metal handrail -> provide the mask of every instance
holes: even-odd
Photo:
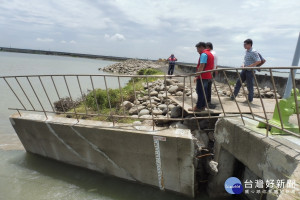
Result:
[[[208,112],[206,116],[205,115],[193,112],[193,117],[188,118],[184,118],[184,110],[182,110],[181,116],[176,118],[171,118],[169,115],[169,102],[167,102],[167,113],[165,118],[155,118],[153,114],[153,109],[149,86],[149,78],[163,78],[165,95],[165,98],[168,99],[168,94],[166,84],[166,78],[183,78],[184,82],[183,94],[181,107],[184,108],[186,103],[185,96],[191,99],[192,108],[194,106],[193,97],[193,91],[192,78],[199,76],[203,73],[214,72],[223,72],[225,79],[225,81],[229,88],[231,94],[233,94],[227,75],[228,71],[235,73],[241,83],[242,81],[238,71],[245,70],[245,68],[222,68],[201,72],[183,75],[123,75],[101,74],[62,74],[40,75],[7,76],[0,76],[0,79],[3,79],[22,106],[22,108],[8,108],[11,110],[16,110],[21,115],[20,111],[39,112],[43,112],[46,118],[48,118],[47,113],[64,114],[70,114],[75,116],[78,122],[80,120],[78,116],[100,116],[111,117],[115,127],[115,119],[124,118],[143,119],[140,117],[126,115],[124,106],[123,109],[123,114],[114,114],[112,111],[112,107],[109,93],[106,78],[111,77],[118,79],[118,85],[121,96],[121,105],[123,105],[124,101],[120,79],[121,78],[144,78],[148,89],[148,99],[150,103],[151,116],[151,120],[156,121],[173,121],[196,120],[198,124],[198,119],[211,119],[227,117],[240,117],[245,126],[244,118],[248,118],[256,121],[265,123],[267,127],[266,134],[268,137],[269,128],[273,127],[286,132],[295,136],[300,137],[297,133],[287,130],[282,123],[282,115],[279,108],[279,101],[273,75],[272,73],[274,69],[288,69],[293,73],[293,69],[300,69],[300,67],[264,67],[263,69],[270,73],[270,78],[273,86],[275,99],[278,112],[281,123],[281,126],[277,126],[269,122],[267,114],[258,85],[254,70],[263,68],[255,67],[251,68],[254,76],[254,83],[257,88],[264,116],[260,116],[254,113],[253,113],[251,105],[249,101],[243,84],[241,84],[243,93],[247,101],[251,116],[242,112],[236,99],[234,98],[235,103],[238,109],[238,113],[234,114],[229,112],[226,112],[222,103],[220,95],[217,90],[215,79],[211,78],[217,93],[218,100],[222,110],[220,116],[212,115],[211,111],[208,107]],[[53,86],[59,101],[63,95],[70,98],[73,105],[72,108],[73,112],[67,111],[61,103],[63,112],[55,110],[49,97],[47,87],[41,80],[45,78],[51,78]],[[110,111],[108,115],[100,112],[99,104],[96,97],[96,90],[93,79],[96,77],[103,77]],[[88,113],[88,109],[86,103],[86,98],[84,95],[79,77],[87,77],[90,79],[90,83],[94,96],[97,109],[94,113]],[[73,101],[74,97],[71,93],[67,79],[69,77],[76,77],[81,97],[85,107],[85,113],[80,113],[76,111],[76,107]],[[59,94],[57,85],[52,77],[62,77],[68,92],[64,95]],[[34,96],[30,96],[22,85],[19,80],[21,78],[25,78],[29,84]],[[43,89],[41,92],[36,89],[36,85],[31,84],[30,78],[39,78],[40,85]],[[296,103],[296,109],[298,125],[300,128],[300,123],[298,103],[296,93],[294,95],[294,99]],[[15,81],[17,86],[22,90],[19,94],[7,80]],[[135,103],[137,100],[135,84],[134,79],[132,79],[134,94],[134,106],[139,107]],[[37,99],[42,110],[37,109],[33,102],[33,98]],[[24,100],[26,100],[31,104],[32,110],[25,107]],[[40,97],[42,91],[46,96],[47,98],[43,103]],[[189,87],[191,93],[190,97],[186,96],[186,87]],[[296,90],[296,83],[293,75],[293,89]],[[44,107],[45,104],[50,105],[52,109],[48,110]],[[204,88],[202,78],[200,78],[202,90]],[[25,95],[26,98],[21,98],[20,95]],[[205,101],[207,105],[207,99],[205,94]],[[153,130],[155,130],[155,126],[153,122]],[[188,81],[186,85],[186,80]],[[198,126],[200,128],[199,123]]]
[[[192,74],[182,75],[128,75],[120,74],[116,75],[112,74],[54,74],[44,75],[46,74],[38,75],[23,75],[11,76],[13,75],[7,76],[0,76],[0,78],[11,78],[18,77],[16,78],[23,77],[41,77],[58,76],[62,76],[60,77],[67,76],[97,76],[116,77],[136,77],[140,78],[153,77],[187,77],[192,76],[199,75],[202,73],[213,72],[218,71],[222,71],[243,70],[247,68],[238,67],[240,68],[233,67],[231,68],[227,67],[225,68],[220,68],[212,70],[208,70],[204,72],[190,73]],[[279,69],[300,69],[300,67],[290,66],[286,66],[288,67],[251,67],[251,69],[256,70],[261,69],[265,70],[274,69],[278,70]]]

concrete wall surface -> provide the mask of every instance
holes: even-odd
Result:
[[[72,119],[50,116],[49,115],[47,121],[44,116],[36,114],[24,114],[20,117],[17,113],[9,117],[12,124],[22,143],[27,151],[36,154],[54,159],[59,161],[93,170],[125,179],[158,187],[163,190],[164,189],[177,192],[194,198],[195,171],[193,163],[194,159],[194,146],[190,130],[186,129],[170,129],[155,131],[151,131],[153,127],[139,127],[127,126],[118,124],[114,128],[112,123],[86,120],[81,120],[77,123],[77,119]]]
[[[258,123],[251,120],[245,120],[246,126],[242,123],[241,118],[222,118],[216,123],[215,134],[215,161],[219,163],[218,167],[219,173],[215,176],[211,176],[209,181],[208,190],[209,195],[214,197],[219,196],[228,196],[229,194],[225,191],[224,186],[225,181],[230,177],[234,176],[239,178],[243,185],[247,179],[252,179],[254,190],[255,181],[259,179],[263,180],[265,184],[267,180],[274,180],[275,186],[278,180],[283,180],[286,184],[288,179],[294,179],[297,185],[300,179],[299,179],[300,143],[299,138],[285,135],[279,136],[272,135],[266,136],[266,130],[256,128],[255,123]],[[264,195],[266,199],[287,199],[271,193],[269,193]],[[244,188],[244,195],[251,199],[259,199],[263,196],[260,194],[256,196],[249,194],[245,194],[245,186]],[[298,192],[292,195],[297,195],[299,200]],[[300,189],[298,184],[296,188]]]

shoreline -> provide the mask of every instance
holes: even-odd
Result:
[[[14,48],[0,47],[0,52],[6,52],[21,53],[34,54],[49,55],[60,56],[75,57],[86,58],[95,59],[99,59],[115,61],[123,61],[128,59],[130,58],[122,57],[110,56],[98,55],[88,54],[74,53],[68,52],[52,51],[40,50],[28,49]]]
[[[123,62],[127,60],[134,59],[136,60],[147,61],[157,62],[159,60],[154,60],[138,58],[121,57],[113,56],[96,55],[92,54],[73,53],[69,52],[50,51],[42,50],[26,49],[16,48],[0,47],[0,52],[17,53],[23,53],[41,55],[46,55],[61,56],[72,57],[92,59],[98,59],[119,62]],[[196,72],[196,68],[197,64],[196,63],[192,63],[176,62],[176,68],[181,70],[184,74],[192,74]],[[282,79],[287,79],[289,75],[290,72],[283,69],[280,69],[276,70],[275,68],[273,76],[275,77],[279,77]],[[269,71],[261,67],[261,72],[256,73],[258,76],[269,77]],[[237,68],[235,67],[218,65],[218,68],[233,69]],[[300,72],[296,74],[296,80],[300,80]],[[161,68],[167,68],[167,66],[165,66]],[[164,71],[166,70],[161,70]]]
[[[0,51],[4,52],[23,53],[33,54],[52,55],[58,56],[77,57],[95,59],[100,59],[114,61],[124,61],[130,59],[134,59],[146,61],[154,61],[152,62],[158,61],[158,59],[154,60],[153,59],[135,58],[128,57],[108,56],[102,55],[88,54],[78,53],[66,52],[54,51],[40,50],[30,49],[14,48],[4,47],[0,47]],[[195,66],[198,64],[194,63],[190,63],[180,62],[175,63],[178,65],[190,65]]]
[[[74,53],[70,52],[50,51],[44,50],[26,49],[18,48],[0,47],[0,52],[4,52],[23,53],[32,54],[49,55],[60,56],[75,57],[84,58],[95,59],[99,59],[113,61],[125,61],[129,59],[135,59],[145,61],[151,61],[155,62],[159,60],[157,58],[156,60],[150,59],[138,58],[124,57],[112,56],[98,55],[92,54]],[[190,73],[194,73],[197,63],[177,62],[176,61],[176,65],[180,68],[191,68],[187,70]],[[219,68],[236,68],[238,67],[230,66],[226,66],[218,65]],[[276,70],[275,72],[283,73],[285,74],[289,74],[289,71],[284,71],[279,69],[278,71]],[[261,74],[268,71],[263,68],[265,67],[261,67]]]

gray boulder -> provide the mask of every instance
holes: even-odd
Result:
[[[150,96],[157,96],[158,94],[158,92],[156,91],[152,91],[150,94]]]
[[[163,111],[159,109],[154,109],[152,112],[153,115],[162,115]]]
[[[273,98],[274,97],[274,93],[272,92],[266,92],[265,95],[265,97],[269,98]]]
[[[176,91],[176,96],[183,96],[183,92],[179,91],[177,93]]]
[[[140,105],[138,106],[134,106],[129,110],[129,114],[131,115],[138,114],[138,112],[145,108],[145,106]]]
[[[184,89],[184,83],[178,83],[177,87],[178,85],[178,90],[181,91],[185,90]]]
[[[161,104],[157,107],[161,110],[163,110],[167,108],[167,105],[165,104]]]
[[[208,168],[207,166],[208,172],[212,175],[216,175],[218,172],[218,163],[212,160],[211,159],[208,163]]]
[[[177,107],[173,104],[169,104],[168,106],[169,110],[171,110],[175,107]]]
[[[160,102],[161,100],[159,98],[155,97],[151,97],[151,101],[153,101]]]
[[[182,108],[178,106],[177,106],[173,108],[172,107],[171,114],[171,118],[176,118],[181,117],[182,113]]]
[[[150,111],[147,109],[142,109],[139,113],[138,115],[141,116],[145,115],[149,115]]]
[[[162,115],[166,115],[168,113],[168,109],[166,108],[165,107],[162,111]]]
[[[189,128],[180,122],[175,122],[171,124],[170,127],[171,128],[187,129]]]
[[[173,86],[169,88],[168,92],[172,94],[176,93],[178,89],[178,86]]]
[[[132,104],[132,103],[128,101],[124,101],[122,105],[124,107],[126,107],[124,108],[128,110],[132,108],[134,104]]]
[[[175,85],[175,82],[171,79],[166,79],[166,84],[167,86],[174,85]]]
[[[150,115],[143,115],[139,118],[146,119],[151,119],[153,117]]]

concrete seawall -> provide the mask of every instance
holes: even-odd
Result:
[[[0,51],[8,52],[21,53],[35,54],[50,55],[63,56],[78,57],[96,59],[101,59],[115,61],[123,61],[129,59],[131,58],[123,57],[111,56],[97,55],[89,54],[75,53],[67,52],[51,51],[39,50],[29,49],[11,48],[4,47],[0,47]]]
[[[9,118],[26,151],[73,165],[82,167],[135,182],[154,186],[163,190],[169,190],[191,197],[195,197],[199,181],[195,179],[198,174],[199,166],[205,165],[205,159],[200,158],[197,163],[195,157],[196,147],[190,129],[170,128],[153,132],[149,126],[132,126],[128,124],[117,124],[114,128],[112,123],[86,120],[80,120],[50,116],[47,120],[43,115],[33,114],[24,114],[20,117],[17,113]],[[245,126],[239,117],[235,118],[222,118],[217,121],[214,134],[214,160],[218,163],[217,172],[209,175],[208,184],[201,186],[201,189],[206,188],[210,197],[225,198],[231,195],[225,191],[224,184],[229,177],[238,177],[243,184],[244,189],[239,199],[261,199],[272,200],[278,199],[282,200],[291,199],[295,196],[299,197],[300,193],[291,194],[277,193],[279,194],[270,193],[271,189],[264,186],[259,192],[266,191],[265,193],[256,193],[256,190],[246,189],[246,183],[250,181],[254,184],[257,180],[262,180],[265,184],[268,180],[288,182],[288,180],[296,182],[295,188],[299,190],[300,174],[300,139],[290,136],[266,136],[266,130],[255,128],[258,122],[250,120],[245,120]]]
[[[27,151],[36,154],[54,159],[59,161],[93,170],[132,181],[158,187],[163,190],[168,190],[180,193],[191,197],[195,197],[195,187],[194,150],[194,146],[191,133],[189,129],[169,129],[153,132],[148,131],[151,127],[125,127],[120,125],[119,129],[106,122],[84,120],[80,120],[80,123],[73,119],[64,118],[49,116],[47,121],[44,116],[35,114],[22,114],[22,117],[16,114],[9,118],[22,143]]]
[[[250,199],[265,199],[269,200],[274,199],[299,199],[299,194],[295,192],[287,194],[278,194],[270,192],[269,190],[282,190],[285,185],[273,187],[273,188],[265,186],[257,193],[258,188],[255,186],[256,180],[261,180],[265,183],[272,180],[276,186],[281,179],[286,184],[288,179],[298,183],[294,186],[294,190],[299,189],[300,167],[300,139],[292,136],[272,136],[266,137],[266,130],[256,128],[256,122],[250,120],[246,122],[246,126],[244,126],[240,119],[236,118],[230,119],[221,119],[217,122],[215,130],[215,160],[219,163],[218,167],[219,173],[215,176],[211,176],[209,182],[208,192],[212,197],[221,196],[230,196],[224,189],[224,182],[230,177],[236,177],[240,179],[244,188],[243,195]],[[251,188],[246,186],[247,185],[242,183],[251,183]],[[264,189],[268,193],[261,193]]]

